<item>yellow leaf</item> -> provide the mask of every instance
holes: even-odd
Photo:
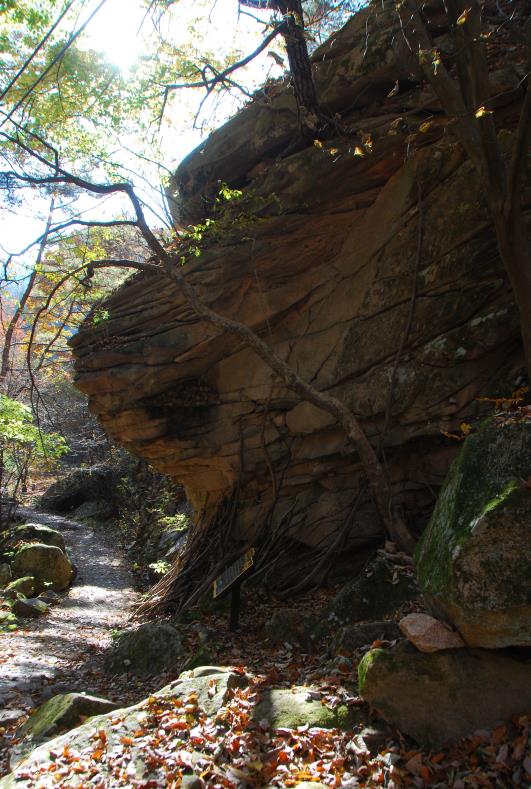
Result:
[[[358,156],[362,157],[365,156],[365,151],[360,146],[356,146],[354,150],[354,156]]]
[[[400,81],[396,80],[394,86],[391,90],[387,95],[387,97],[392,97],[396,95],[399,91],[399,82]]]
[[[475,118],[480,118],[488,115],[493,114],[493,111],[486,109],[485,106],[481,106],[475,113]]]
[[[460,425],[460,429],[461,431],[464,435],[468,435],[471,431],[471,425],[463,421]]]
[[[322,149],[323,147],[323,146],[322,142],[316,139],[315,139],[313,144],[314,144],[315,147]]]
[[[330,155],[334,156],[338,154],[339,153],[339,149],[337,148],[331,148],[329,152],[330,154]]]
[[[425,133],[431,128],[432,124],[432,121],[428,121],[423,123],[419,126],[419,130],[421,133]]]
[[[468,8],[463,11],[456,21],[457,26],[458,25],[464,25],[470,13],[471,8]]]

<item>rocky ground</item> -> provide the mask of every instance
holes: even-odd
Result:
[[[5,720],[12,718],[12,710],[20,710],[20,721],[42,701],[56,693],[80,689],[90,691],[95,682],[90,673],[97,672],[97,654],[110,643],[112,629],[123,626],[136,599],[131,576],[118,547],[102,530],[55,515],[47,515],[20,508],[17,515],[34,523],[43,523],[63,533],[69,555],[79,569],[74,583],[58,605],[53,605],[45,616],[35,619],[23,619],[17,631],[0,633],[0,710],[5,711]]]
[[[68,594],[37,619],[19,618],[19,630],[3,635],[4,680],[3,751],[9,751],[11,773],[0,781],[0,788],[113,787],[220,789],[305,786],[356,787],[454,787],[529,788],[531,780],[531,658],[529,638],[528,564],[526,560],[530,506],[531,409],[525,405],[483,422],[463,443],[413,560],[389,541],[373,551],[343,584],[282,601],[244,583],[239,631],[229,631],[228,600],[204,600],[197,608],[148,622],[126,622],[127,614],[137,597],[114,542],[100,530],[62,519],[45,519],[57,529],[48,535],[37,525],[16,526],[13,551],[4,551],[4,572],[16,578],[3,588],[4,606],[37,602],[50,592],[39,590],[41,568],[35,564],[35,598],[8,597],[14,585],[28,582],[20,568],[31,551],[52,556],[61,550],[34,542],[34,537],[67,541],[66,551],[79,563],[79,573]],[[48,701],[26,720],[28,712],[48,697]]]
[[[310,655],[299,643],[293,627],[291,643],[281,625],[292,622],[295,609],[301,621],[311,621],[324,610],[337,610],[335,589],[300,598],[294,610],[292,601],[269,601],[255,594],[244,595],[240,632],[230,633],[226,610],[203,610],[173,623],[182,643],[182,657],[155,676],[133,673],[140,663],[126,673],[110,676],[102,670],[109,640],[107,629],[97,644],[87,638],[85,655],[74,651],[62,666],[62,690],[87,690],[117,702],[122,707],[135,706],[92,719],[43,746],[16,770],[19,781],[6,776],[3,787],[144,787],[280,787],[303,786],[370,787],[380,785],[390,787],[524,787],[528,785],[530,719],[521,715],[491,730],[480,730],[446,748],[424,749],[373,714],[357,693],[357,664],[372,647],[391,648],[397,629],[393,621],[421,608],[417,599],[401,603],[392,616],[384,612],[388,630],[375,637],[379,626],[369,622],[355,626],[359,639],[352,638],[337,649],[335,633],[325,638]],[[194,669],[183,674],[183,667],[196,664],[229,668]]]

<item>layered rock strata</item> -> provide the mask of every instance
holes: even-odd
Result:
[[[382,442],[395,497],[413,527],[422,526],[458,444],[444,435],[478,413],[477,396],[508,393],[518,384],[522,365],[518,315],[497,251],[492,225],[475,172],[449,131],[435,99],[420,78],[392,13],[378,3],[362,11],[313,55],[317,85],[325,110],[336,117],[337,126],[311,146],[295,145],[296,115],[288,84],[271,85],[184,161],[171,184],[176,222],[199,221],[208,213],[220,181],[244,190],[238,222],[204,244],[200,256],[187,264],[185,273],[203,301],[219,313],[247,324],[312,385],[341,399],[359,418],[375,446]],[[90,406],[108,433],[134,453],[183,483],[197,513],[210,512],[236,488],[238,492],[233,535],[250,541],[261,527],[286,534],[310,546],[322,545],[345,524],[345,544],[358,547],[379,537],[381,526],[367,495],[357,454],[329,415],[298,399],[241,340],[199,320],[174,284],[161,275],[141,273],[128,281],[105,302],[105,320],[86,324],[72,342],[76,358],[77,386],[90,397]],[[519,65],[508,64],[494,73],[501,138],[509,142],[520,100]],[[442,50],[446,43],[444,24],[434,12],[431,22]]]

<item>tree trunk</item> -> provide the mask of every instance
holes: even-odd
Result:
[[[301,133],[305,136],[315,134],[319,124],[319,106],[304,30],[302,4],[301,0],[283,0],[277,4],[279,11],[285,16],[281,32],[285,42],[296,101],[298,109]]]

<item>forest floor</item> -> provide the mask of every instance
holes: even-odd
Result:
[[[24,620],[24,628],[0,634],[0,709],[16,709],[22,711],[21,719],[46,699],[58,693],[82,690],[91,693],[102,693],[98,656],[111,641],[112,631],[125,625],[132,607],[137,599],[131,574],[116,542],[101,529],[97,530],[88,525],[57,516],[34,512],[29,509],[19,508],[18,513],[28,521],[42,523],[60,531],[64,536],[67,550],[72,561],[78,568],[78,576],[60,604],[52,607],[46,616],[33,620]],[[3,737],[0,728],[0,776],[5,772],[5,753],[10,737]]]
[[[265,733],[248,717],[253,698],[270,688],[309,688],[330,708],[346,700],[358,707],[361,703],[356,688],[358,654],[332,663],[326,645],[315,654],[304,654],[288,644],[274,645],[265,636],[265,623],[283,606],[293,606],[293,600],[284,604],[253,594],[244,601],[239,632],[229,632],[226,611],[207,611],[179,628],[188,656],[206,651],[209,664],[231,666],[250,677],[249,690],[236,693],[227,708],[232,725],[214,730],[206,718],[201,725],[183,732],[180,720],[164,729],[155,721],[153,731],[142,731],[146,751],[169,765],[177,747],[182,757],[194,753],[202,725],[208,735],[204,744],[222,759],[223,780],[205,786],[235,787],[294,786],[303,780],[339,787],[435,787],[508,789],[528,786],[531,721],[523,717],[489,732],[480,732],[436,753],[422,750],[396,730],[376,720],[376,748],[367,748],[362,731],[318,731],[307,726],[272,731],[266,758],[261,743]],[[47,616],[29,623],[24,629],[0,636],[0,708],[21,710],[19,725],[35,707],[56,693],[75,691],[98,695],[125,706],[139,702],[176,678],[183,669],[183,664],[162,675],[141,679],[130,675],[110,676],[103,671],[103,655],[111,640],[113,629],[123,627],[138,597],[117,540],[103,530],[45,515],[46,523],[63,531],[73,561],[79,566],[79,574],[65,598]],[[100,778],[96,756],[88,767],[86,786],[177,786],[180,782],[149,781],[108,783]],[[296,601],[301,614],[318,614],[335,590],[315,592]],[[67,788],[83,766],[69,756],[64,765],[58,758],[55,785]],[[0,776],[8,772],[7,752],[16,739],[15,724],[0,730]],[[251,764],[261,764],[269,779],[241,780]],[[49,786],[47,777],[35,776],[31,786]],[[130,746],[127,736],[120,747],[125,753]]]

